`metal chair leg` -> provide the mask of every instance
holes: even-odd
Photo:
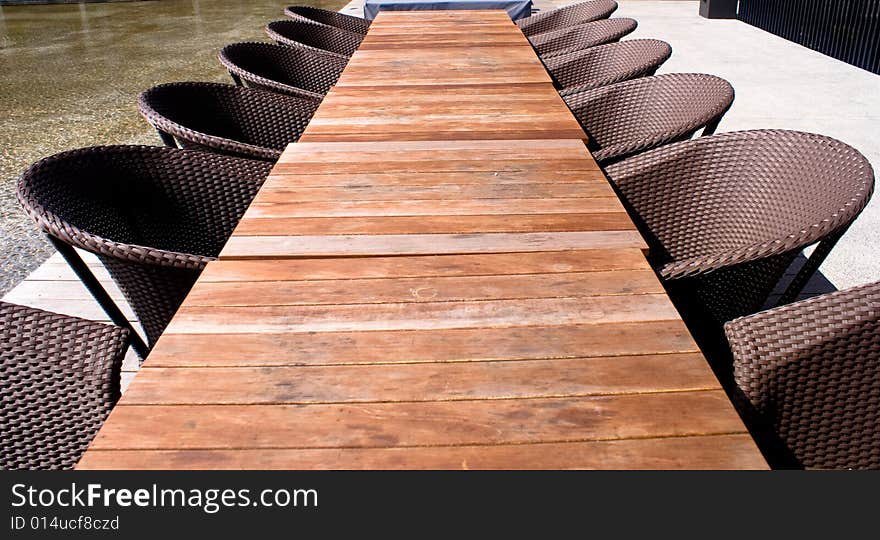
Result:
[[[719,118],[707,124],[706,125],[701,134],[701,136],[705,136],[714,134],[721,121],[721,118]]]
[[[827,237],[820,242],[795,276],[780,298],[776,305],[781,306],[792,302],[796,299],[803,289],[819,268],[838,241],[846,231],[848,227],[828,237]]]
[[[149,352],[149,348],[91,271],[73,247],[54,237],[48,236],[49,240],[66,261],[114,324],[129,330],[130,334],[130,342],[132,347],[141,359],[145,359]]]
[[[160,138],[165,145],[172,148],[178,148],[178,145],[174,137],[170,134],[161,130],[157,129],[157,132]]]

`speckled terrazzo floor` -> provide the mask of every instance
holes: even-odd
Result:
[[[50,255],[52,250],[21,210],[14,194],[15,179],[22,170],[37,159],[63,150],[99,144],[160,144],[157,136],[138,114],[135,101],[140,92],[158,83],[181,80],[231,81],[216,59],[217,50],[229,42],[267,39],[262,28],[270,20],[283,18],[282,10],[289,2],[254,0],[165,0],[155,1],[97,4],[14,6],[0,7],[0,296],[7,291]],[[344,0],[298,2],[337,10],[345,4]]]

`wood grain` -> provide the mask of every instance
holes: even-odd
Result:
[[[558,358],[576,358],[588,354],[595,356],[614,356],[694,352],[699,350],[681,320],[625,323],[574,324],[562,326],[526,326],[499,328],[459,328],[439,330],[297,333],[163,334],[145,365],[156,367],[247,366],[324,365],[491,361]]]
[[[480,444],[484,445],[624,439],[661,436],[668,437],[742,432],[742,425],[722,390],[692,392],[632,394],[594,397],[426,402],[291,405],[126,405],[123,398],[90,446],[96,449],[337,448],[365,447],[374,448]],[[137,425],[141,429],[126,429],[127,425]]]
[[[79,464],[79,469],[245,469],[268,470],[308,469],[322,470],[351,469],[583,469],[643,469],[647,470],[680,469],[766,469],[766,464],[760,454],[755,452],[753,439],[747,434],[736,434],[560,443],[542,443],[489,446],[485,445],[446,447],[390,448],[278,449],[196,450],[108,450],[90,450]]]
[[[405,402],[566,397],[718,389],[718,383],[698,352],[682,355],[663,355],[486,362],[301,367],[205,368],[182,369],[147,367],[139,375],[139,384],[126,394],[126,405],[172,404],[205,405],[353,403],[362,402]]]

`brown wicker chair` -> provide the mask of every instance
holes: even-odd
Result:
[[[776,467],[847,468],[880,468],[880,282],[820,296],[732,321],[724,326],[734,356],[734,378],[743,404],[744,416],[771,464]]]
[[[302,20],[334,27],[360,34],[366,34],[370,25],[370,21],[362,18],[344,14],[337,12],[319,8],[307,6],[289,6],[284,11],[285,15],[296,20]]]
[[[582,50],[550,57],[544,60],[545,65],[556,82],[562,96],[640,77],[652,75],[671,55],[671,47],[666,42],[652,39],[635,39],[597,46]]]
[[[3,418],[0,433],[0,468],[5,470],[26,469],[68,469],[75,466],[120,396],[120,370],[128,344],[128,330],[116,327],[0,301],[0,370],[3,382],[0,403]]]
[[[713,133],[721,119],[734,101],[733,87],[725,79],[705,74],[668,74],[636,79],[568,95],[564,99],[589,136],[588,145],[598,163],[605,165],[643,151],[676,141],[688,139],[702,127],[704,136]]]
[[[334,27],[296,20],[280,20],[267,23],[266,32],[269,37],[281,45],[292,47],[299,47],[320,53],[334,56],[347,61],[358,48],[364,36]]]
[[[620,194],[650,246],[650,259],[693,332],[710,355],[723,345],[722,323],[760,310],[784,272],[803,248],[818,243],[814,251],[780,299],[780,304],[792,301],[869,200],[873,190],[874,178],[870,164],[858,151],[834,139],[815,134],[777,130],[756,130],[719,134],[676,143],[648,151],[606,167],[605,172]],[[715,367],[730,370],[721,358]]]
[[[516,23],[527,37],[534,36],[538,34],[580,24],[608,18],[617,9],[618,5],[614,0],[590,0],[550,10],[520,19]]]
[[[246,42],[227,45],[219,52],[219,60],[228,70],[235,83],[242,86],[244,80],[250,86],[314,100],[320,102],[329,89],[336,81],[347,63],[345,59],[303,48],[293,48],[274,44],[257,42]]]
[[[634,19],[626,18],[612,18],[578,25],[540,34],[529,38],[534,49],[543,59],[596,46],[618,41],[623,37],[633,32],[637,28],[637,23]]]
[[[276,161],[287,144],[298,140],[319,104],[314,101],[253,88],[246,88],[225,84],[201,82],[180,82],[159,85],[140,94],[138,104],[140,112],[157,131],[167,146],[212,151],[228,155]]]
[[[145,330],[150,348],[159,337],[207,262],[217,256],[272,167],[270,162],[241,159],[205,152],[146,146],[105,146],[69,151],[40,160],[23,173],[18,184],[18,200],[82,278],[85,265],[71,246],[95,253],[123,292]],[[100,286],[86,278],[84,282],[117,325],[125,327],[129,324],[108,309],[109,298],[95,292]]]

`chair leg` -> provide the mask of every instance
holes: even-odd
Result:
[[[166,132],[157,129],[157,132],[160,138],[165,145],[172,148],[178,148],[178,144],[172,135]]]
[[[714,134],[721,121],[721,118],[718,118],[706,124],[700,136],[705,136]]]
[[[793,279],[782,295],[776,305],[781,306],[792,302],[796,299],[808,282],[819,268],[827,256],[848,228],[848,226],[842,230],[822,240],[816,247],[813,252]]]
[[[240,77],[236,74],[230,71],[229,72],[229,73],[231,77],[237,86],[244,86],[242,81]]]
[[[145,359],[149,352],[149,348],[94,275],[73,247],[54,237],[48,236],[49,240],[66,261],[114,324],[129,330],[131,345],[140,358]]]

